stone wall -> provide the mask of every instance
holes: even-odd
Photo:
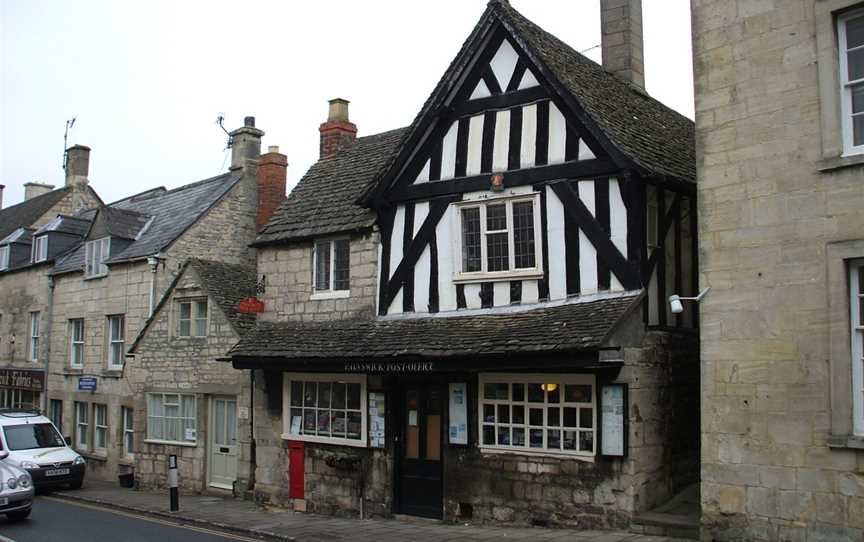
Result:
[[[258,274],[266,276],[266,291],[262,298],[265,304],[265,312],[258,316],[260,321],[287,321],[291,320],[322,321],[362,317],[371,319],[375,314],[377,285],[376,273],[378,253],[378,233],[351,236],[350,273],[350,296],[345,298],[323,299],[313,299],[312,276],[312,241],[259,249],[258,264]]]
[[[135,359],[127,364],[126,377],[130,382],[135,398],[136,479],[143,488],[165,488],[168,455],[176,454],[178,458],[181,491],[200,492],[207,489],[208,471],[208,450],[211,426],[210,398],[214,396],[231,396],[237,398],[238,416],[237,443],[239,448],[238,463],[238,491],[246,491],[250,482],[249,383],[248,374],[233,369],[229,363],[218,361],[239,339],[222,311],[208,299],[209,316],[207,337],[201,338],[177,338],[177,299],[201,297],[200,279],[190,267],[179,282],[169,301],[160,310],[136,350]],[[197,397],[197,439],[195,446],[175,446],[148,442],[146,429],[147,393],[151,391],[185,393],[195,393]]]
[[[864,452],[844,446],[828,447],[832,433],[848,433],[838,421],[851,420],[851,409],[835,401],[851,394],[849,369],[831,385],[832,341],[844,350],[848,368],[849,343],[831,340],[830,327],[848,328],[848,316],[830,316],[827,270],[844,262],[832,260],[830,247],[838,242],[864,239],[864,185],[860,161],[840,158],[839,88],[833,12],[861,3],[847,0],[790,0],[760,1],[694,0],[694,37],[701,284],[713,289],[701,304],[702,371],[702,483],[703,539],[707,540],[860,540],[864,534]],[[842,275],[837,289],[848,314],[848,300],[844,300],[845,280]]]
[[[44,369],[44,363],[48,350],[48,344],[44,330],[47,328],[50,291],[47,265],[39,265],[15,271],[0,274],[0,290],[3,294],[0,298],[0,367],[13,366],[28,369]],[[30,328],[30,315],[31,311],[40,311],[42,334],[40,341],[39,362],[28,361]]]

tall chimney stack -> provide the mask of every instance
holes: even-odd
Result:
[[[25,190],[24,201],[26,201],[52,191],[55,187],[52,185],[36,182],[28,182],[23,185]]]
[[[608,71],[644,90],[645,86],[641,0],[601,0],[602,65]]]
[[[319,129],[320,135],[320,159],[328,158],[336,154],[342,147],[356,139],[357,129],[356,125],[350,122],[348,106],[350,102],[344,99],[337,98],[329,101],[329,107],[328,118],[326,122],[320,125]]]
[[[65,178],[65,185],[68,186],[88,184],[90,148],[82,145],[75,145],[67,149],[66,153]]]
[[[232,142],[231,147],[232,151],[231,170],[239,169],[243,167],[246,159],[256,159],[260,157],[261,143],[261,139],[265,133],[262,130],[255,128],[255,117],[251,116],[247,116],[244,120],[244,126],[229,133]]]
[[[257,191],[258,203],[256,221],[256,230],[260,231],[269,220],[272,215],[286,197],[287,159],[286,155],[279,153],[279,146],[270,146],[267,153],[260,157],[257,170]]]

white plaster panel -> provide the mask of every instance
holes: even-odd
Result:
[[[535,163],[536,147],[537,106],[533,104],[522,108],[523,113],[520,157],[521,163],[520,168],[533,167]]]
[[[596,250],[584,232],[580,229],[579,233],[580,253],[579,251],[580,269],[580,286],[581,294],[593,293],[597,291],[598,285],[597,262],[597,255]],[[594,180],[580,181],[578,185],[579,195],[581,200],[594,217],[595,213],[595,201]]]
[[[566,251],[564,231],[564,210],[563,205],[551,187],[546,187],[547,231],[548,242],[549,294],[550,300],[557,300],[566,298],[567,294],[566,285]]]
[[[441,179],[452,179],[455,175],[455,165],[456,147],[458,127],[458,122],[454,122],[444,137],[442,145],[442,154]]]
[[[510,124],[510,110],[505,110],[497,113],[495,129],[492,170],[496,172],[507,170],[508,163]]]
[[[428,245],[423,251],[415,266],[414,275],[414,308],[415,312],[428,312],[429,296],[429,286],[431,263],[431,252]],[[420,202],[415,204],[414,229],[413,229],[415,237],[429,213],[429,202]]]
[[[548,164],[564,163],[565,157],[566,133],[566,122],[563,115],[554,102],[550,102],[549,125],[549,129],[548,140],[549,144],[548,155]]]
[[[453,282],[454,266],[453,268],[454,247],[455,239],[452,232],[452,222],[453,210],[451,206],[436,226],[436,239],[438,255],[438,275],[439,311],[446,311],[456,310],[456,288]]]
[[[490,62],[490,66],[502,90],[506,90],[515,68],[518,59],[518,55],[509,42],[505,39]]]
[[[494,291],[493,304],[495,307],[502,306],[506,306],[510,304],[510,282],[498,282],[494,283]]]
[[[489,97],[491,94],[485,82],[481,79],[473,91],[469,99],[472,100],[476,99],[481,98]]]
[[[477,309],[482,308],[482,303],[479,296],[481,287],[480,284],[465,284],[464,291],[466,302],[466,309]]]
[[[479,174],[481,171],[482,141],[483,137],[484,115],[483,114],[470,117],[469,126],[466,173],[468,176]]]
[[[620,184],[617,179],[610,179],[609,184],[609,208],[611,240],[626,259],[628,251],[627,240],[627,210],[624,204]],[[610,289],[616,291],[623,290],[623,287],[617,277],[612,273],[610,285]]]

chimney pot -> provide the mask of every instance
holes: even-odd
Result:
[[[88,184],[89,168],[90,148],[82,145],[74,145],[66,150],[65,181],[66,186],[70,186],[78,184]]]
[[[24,184],[25,193],[24,200],[27,201],[34,198],[52,191],[55,187],[52,185],[36,182],[29,182]]]
[[[244,120],[244,126],[231,132],[230,131],[232,156],[230,169],[233,170],[243,168],[247,159],[256,159],[260,157],[261,152],[261,139],[265,133],[262,130],[255,128],[255,120],[254,116],[247,116]]]
[[[253,116],[246,116],[244,119],[244,126],[247,127],[255,127],[255,117]]]
[[[5,185],[0,184],[0,209],[4,208],[3,207],[3,194],[5,187]]]
[[[341,98],[329,100],[328,118],[326,122],[320,125],[319,129],[320,135],[320,159],[328,158],[336,154],[342,147],[356,139],[357,128],[355,124],[351,123],[349,119],[349,101]]]
[[[275,145],[270,145],[272,146],[268,146],[268,153],[279,153],[279,146]]]
[[[601,0],[602,65],[608,71],[644,90],[645,86],[644,65],[644,55],[641,0]]]

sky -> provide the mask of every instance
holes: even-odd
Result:
[[[230,162],[224,133],[214,121],[223,112],[228,131],[241,126],[245,115],[256,116],[256,126],[265,131],[262,148],[276,144],[288,157],[288,191],[318,158],[318,126],[327,119],[327,99],[341,97],[351,101],[350,115],[361,136],[404,126],[412,121],[483,12],[487,0],[386,0],[309,2],[265,0],[150,0],[143,2],[96,0],[0,0],[0,183],[5,185],[3,207],[23,201],[23,183],[40,182],[63,186],[63,135],[67,119],[77,118],[67,143],[91,146],[89,181],[106,203],[158,186],[173,188],[225,172]],[[649,94],[692,119],[693,95],[689,0],[643,0],[646,82]],[[599,0],[511,0],[511,5],[540,26],[599,63],[601,59]]]

